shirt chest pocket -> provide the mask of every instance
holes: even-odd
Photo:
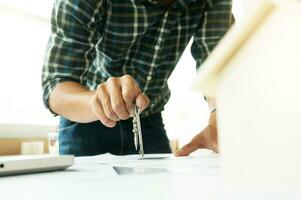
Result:
[[[100,46],[101,50],[108,56],[109,56],[113,59],[115,59],[122,56],[125,56],[127,53],[136,42],[138,42],[139,38],[145,33],[145,31],[144,27],[140,27],[137,23],[133,22],[132,18],[127,19],[129,20],[123,19],[125,20],[113,21],[107,21],[108,23],[105,28],[105,29]]]

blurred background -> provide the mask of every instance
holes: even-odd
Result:
[[[50,18],[53,0],[0,0],[0,81],[0,123],[51,125],[57,126],[59,118],[53,117],[45,108],[42,102],[41,85],[41,73],[45,49],[50,31]],[[168,135],[171,140],[178,139],[180,147],[187,142],[204,127],[206,126],[209,114],[207,103],[204,100],[202,94],[192,91],[191,88],[196,72],[195,63],[190,54],[190,44],[186,50],[176,68],[169,81],[169,85],[172,91],[172,96],[164,112],[164,119]],[[258,0],[233,0],[233,11],[238,24],[241,19],[251,8]]]

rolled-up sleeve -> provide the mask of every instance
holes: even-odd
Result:
[[[232,14],[232,0],[207,0],[207,5],[206,9],[204,13],[203,19],[199,27],[194,35],[193,43],[191,47],[191,53],[195,60],[196,60],[197,68],[200,67],[203,62],[225,34],[227,32],[234,22],[234,18]]]
[[[51,33],[46,51],[42,73],[42,86],[44,103],[48,109],[49,105],[48,101],[51,93],[58,83],[65,81],[72,81],[77,82],[83,85],[85,84],[85,75],[94,58],[95,52],[95,45],[97,42],[100,32],[95,26],[101,21],[102,11],[102,0],[55,0],[51,20]]]

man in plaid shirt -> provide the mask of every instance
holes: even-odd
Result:
[[[231,11],[232,0],[55,0],[51,19],[52,31],[46,53],[42,76],[43,94],[45,105],[56,115],[61,115],[59,130],[60,148],[60,154],[73,154],[77,156],[92,155],[109,152],[120,155],[136,153],[133,142],[132,123],[130,119],[134,103],[142,110],[141,119],[145,153],[170,153],[169,144],[161,117],[161,113],[170,96],[170,92],[167,81],[189,41],[193,38],[191,52],[198,68],[234,22]],[[176,155],[186,155],[199,148],[207,148],[218,152],[217,145],[215,112],[212,111],[209,125]],[[215,104],[208,100],[209,105],[212,109]]]

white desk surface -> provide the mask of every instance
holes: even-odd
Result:
[[[301,199],[301,193],[297,190],[275,190],[260,192],[253,189],[243,189],[237,186],[229,187],[225,186],[219,172],[219,166],[218,155],[205,151],[188,158],[173,158],[162,160],[137,160],[137,156],[118,157],[107,155],[92,157],[76,158],[75,165],[64,171],[35,174],[5,177],[0,177],[0,198],[4,200],[8,199],[12,200],[17,199],[27,200],[44,199],[64,200],[69,199],[76,200],[89,199],[101,199],[108,200],[112,199],[151,200],[197,199],[201,200],[222,199],[235,199],[239,200],[244,199],[263,199],[261,200],[276,199]],[[169,173],[162,173],[135,175],[118,175],[112,167],[113,166],[147,168],[165,168],[169,170]]]

